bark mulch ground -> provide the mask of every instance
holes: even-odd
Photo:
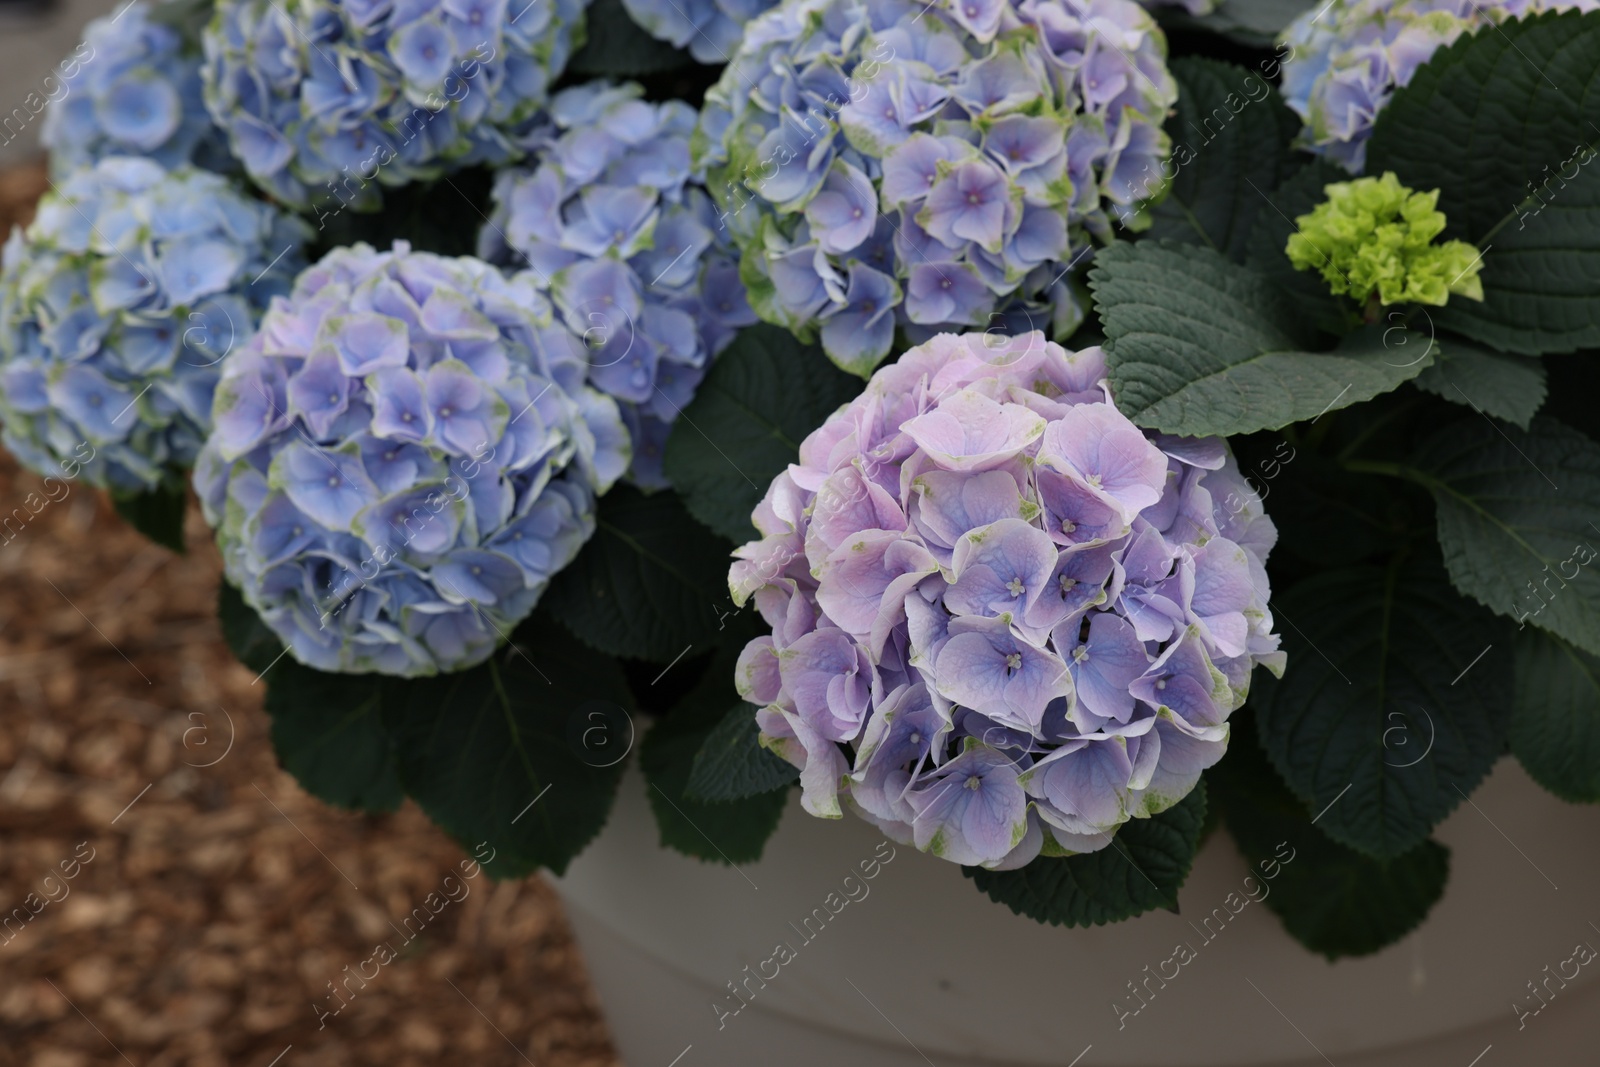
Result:
[[[0,517],[14,520],[0,534],[0,916],[23,916],[0,929],[0,1067],[81,1067],[127,1063],[136,1067],[398,1067],[459,1064],[618,1067],[556,897],[539,879],[496,885],[481,875],[365,986],[344,981],[457,866],[466,854],[409,805],[392,816],[370,817],[333,810],[305,794],[274,763],[261,704],[263,687],[228,654],[214,617],[220,562],[196,507],[191,504],[184,557],[154,547],[120,522],[103,496],[87,486],[51,487],[0,453]],[[42,168],[0,172],[0,238],[23,219],[45,183]],[[336,1006],[330,982],[349,990],[340,1014],[319,1017]]]

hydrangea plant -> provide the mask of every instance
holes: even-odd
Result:
[[[221,0],[205,36],[205,102],[249,175],[270,193],[295,207],[350,202],[370,209],[379,202],[376,184],[403,185],[475,163],[502,163],[519,155],[518,139],[546,101],[572,50],[583,42],[585,0],[442,0],[438,3],[396,4],[386,0]]]
[[[1332,0],[1307,9],[1282,34],[1280,42],[1293,48],[1283,67],[1282,91],[1286,102],[1306,124],[1300,136],[1301,145],[1359,175],[1364,168],[1366,149],[1376,118],[1396,90],[1409,84],[1417,68],[1464,33],[1543,11],[1600,10],[1599,0]]]
[[[480,254],[493,261],[527,265],[540,288],[549,293],[567,326],[586,340],[591,384],[618,400],[635,444],[633,479],[645,487],[662,488],[661,450],[673,419],[691,398],[710,361],[753,319],[726,235],[702,186],[691,177],[688,142],[697,116],[683,102],[645,103],[638,86],[592,82],[556,95],[547,121],[530,140],[534,165],[500,171],[494,190],[495,209],[481,233]]]
[[[625,470],[630,449],[614,402],[584,385],[581,350],[525,276],[508,280],[485,262],[415,253],[399,241],[390,253],[361,245],[334,251],[298,278],[292,294],[275,300],[251,342],[227,360],[215,401],[215,426],[195,469],[195,486],[223,553],[227,575],[296,659],[317,669],[414,676],[467,668],[488,656],[535,606],[552,574],[568,563],[594,530],[594,499]]]
[[[1434,239],[1446,229],[1446,216],[1436,208],[1439,191],[1419,192],[1401,185],[1394,172],[1385,172],[1381,178],[1368,177],[1325,186],[1326,200],[1295,220],[1298,230],[1288,238],[1286,253],[1297,270],[1317,270],[1335,294],[1348,294],[1359,304],[1389,305],[1406,302],[1443,306],[1452,293],[1481,302],[1484,290],[1478,277],[1483,257],[1471,243],[1456,240],[1435,244]]]
[[[1107,364],[1099,347],[1072,353],[1036,333],[1016,337],[939,335],[874,374],[865,392],[802,442],[799,463],[775,479],[752,519],[764,537],[739,549],[729,581],[736,603],[753,598],[773,632],[750,643],[739,660],[737,686],[759,711],[762,743],[799,767],[806,809],[834,817],[847,805],[898,839],[961,864],[1016,868],[1041,853],[1086,853],[1105,847],[1122,822],[1159,813],[1180,801],[1227,748],[1227,716],[1243,702],[1256,663],[1282,672],[1264,564],[1277,532],[1221,440],[1148,436],[1116,410],[1104,386]]]
[[[140,0],[118,10],[117,14],[90,21],[71,73],[63,71],[61,98],[46,111],[40,138],[51,153],[51,166],[58,177],[109,155],[144,156],[168,168],[192,161],[219,170],[228,169],[229,157],[203,104],[199,54],[186,49],[180,33],[152,18],[153,6]]]
[[[238,192],[221,176],[187,167],[168,172],[149,159],[111,156],[71,173],[42,202],[28,230],[13,230],[0,271],[0,409],[6,447],[36,471],[49,472],[87,451],[93,454],[80,475],[93,484],[131,495],[181,476],[191,466],[210,427],[211,402],[221,363],[247,337],[271,297],[284,291],[301,263],[300,245],[308,236],[306,225]]]
[[[740,50],[707,97],[696,145],[711,191],[743,252],[741,271],[760,316],[806,336],[820,334],[823,347],[838,365],[866,376],[889,352],[898,326],[915,340],[950,326],[1031,323],[1068,335],[1084,313],[1067,277],[1095,240],[1111,239],[1110,209],[1135,207],[1161,193],[1139,178],[1164,160],[1169,142],[1160,124],[1176,96],[1164,37],[1148,13],[1131,0],[1028,0],[922,4],[901,0],[793,0],[749,23]]]

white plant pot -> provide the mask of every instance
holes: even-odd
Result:
[[[868,882],[859,868],[884,838],[861,819],[815,820],[792,802],[762,861],[739,869],[699,862],[659,847],[642,779],[630,769],[606,832],[556,880],[618,1048],[629,1067],[811,1067],[822,1064],[920,1067],[955,1064],[1156,1067],[1334,1064],[1338,1067],[1512,1067],[1600,1063],[1599,960],[1562,988],[1557,971],[1572,972],[1576,944],[1600,945],[1600,808],[1567,805],[1539,789],[1509,757],[1437,833],[1452,850],[1448,890],[1420,931],[1375,956],[1330,964],[1292,941],[1264,905],[1252,902],[1226,921],[1201,922],[1242,886],[1248,869],[1224,832],[1207,842],[1180,896],[1181,916],[1158,911],[1127,922],[1085,930],[1040,926],[987,899],[953,865],[900,845]],[[1180,942],[1194,950],[1187,964],[1167,963]],[[1546,1007],[1529,992],[1529,981],[1544,983]],[[1143,982],[1145,1007],[1128,985]]]

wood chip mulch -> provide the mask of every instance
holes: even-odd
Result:
[[[263,687],[227,653],[214,616],[220,564],[196,506],[191,504],[185,557],[152,546],[120,522],[103,496],[85,485],[52,486],[0,456],[0,566],[0,920],[0,1025],[0,1067],[169,1067],[402,1067],[457,1064],[619,1067],[553,891],[538,879],[494,885],[482,874],[369,982],[346,981],[386,938],[400,945],[394,926],[440,888],[467,855],[410,804],[390,817],[337,812],[308,796],[274,762],[261,703]],[[44,184],[42,168],[0,171],[0,238],[27,213]],[[346,990],[341,1013],[318,1018],[342,1002],[330,998],[330,982]]]

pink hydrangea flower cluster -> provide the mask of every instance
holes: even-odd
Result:
[[[737,686],[758,711],[762,744],[800,768],[804,807],[815,816],[839,817],[846,805],[896,839],[961,864],[1009,869],[1040,855],[1083,853],[1106,846],[1122,822],[1159,813],[1182,799],[1226,750],[1229,714],[1243,703],[1255,664],[1282,672],[1264,564],[1277,532],[1223,440],[1158,436],[1141,431],[1111,404],[1101,348],[1069,352],[1037,333],[1008,338],[992,334],[939,335],[874,374],[865,392],[804,440],[798,462],[776,478],[752,518],[763,537],[738,549],[729,580],[736,602],[753,599],[773,632],[748,644],[738,664]]]

